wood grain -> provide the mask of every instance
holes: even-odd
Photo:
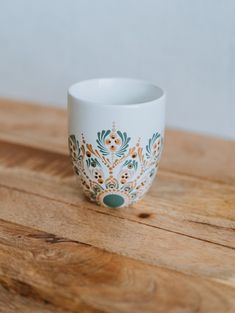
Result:
[[[158,312],[166,313],[217,312],[235,313],[235,170],[233,161],[235,154],[235,143],[209,137],[176,131],[167,130],[165,149],[158,177],[147,196],[140,202],[129,208],[115,210],[99,207],[85,199],[76,183],[67,154],[66,125],[66,114],[63,110],[4,100],[0,102],[0,312],[6,313],[17,312],[23,313],[34,312],[50,313],[77,312]]]
[[[9,291],[9,287],[0,285],[0,313],[55,313],[64,313],[68,312],[66,309],[66,311],[45,302],[47,301],[43,300],[39,301],[28,297],[19,295],[18,293],[13,290]],[[21,284],[21,288],[20,293],[23,289]]]
[[[157,267],[150,266],[134,260],[103,251],[99,249],[47,233],[1,221],[0,226],[0,280],[5,289],[12,292],[18,292],[29,299],[73,312],[168,312],[175,313],[180,312],[184,313],[203,312],[211,313],[222,312],[232,312],[235,308],[235,289],[202,279],[189,276]],[[12,262],[8,262],[10,257]]]
[[[149,264],[158,265],[188,273],[201,275],[218,279],[222,281],[229,282],[234,284],[235,270],[235,249],[200,240],[170,231],[125,219],[121,217],[104,214],[100,211],[92,210],[88,210],[89,204],[85,201],[77,206],[62,203],[56,200],[48,199],[42,197],[6,187],[0,187],[0,197],[2,199],[0,218],[23,225],[35,228],[74,240],[76,240],[97,247],[141,260]]]
[[[234,160],[235,152],[235,142],[202,135],[179,131],[170,130],[166,132],[165,152],[162,158],[161,167],[165,170],[176,173],[180,173],[222,183],[226,183],[230,185],[235,183],[235,164]]]
[[[56,108],[43,106],[38,106],[32,103],[28,103],[9,100],[4,99],[0,100],[0,138],[12,142],[21,143],[51,151],[63,152],[67,152],[67,140],[64,141],[67,131],[67,124],[66,114],[64,110]]]

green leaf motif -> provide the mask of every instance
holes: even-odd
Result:
[[[93,167],[98,167],[96,166],[101,167],[101,165],[99,161],[98,162],[97,158],[88,158],[86,161],[87,166],[88,168]]]
[[[68,143],[71,157],[72,159],[73,168],[76,174],[79,175],[80,175],[80,169],[79,171],[80,166],[79,164],[82,158],[81,153],[81,149],[78,140],[77,141],[75,135],[70,135],[68,139]]]
[[[134,190],[134,187],[132,183],[128,183],[126,184],[120,188],[122,189],[120,190],[123,190],[129,193]]]
[[[122,140],[122,144],[120,148],[115,154],[118,158],[119,157],[123,156],[127,149],[129,145],[130,140],[131,138],[127,136],[127,133],[125,132],[122,133],[122,132],[118,130],[117,133],[118,135],[121,139]]]
[[[151,158],[152,154],[152,147],[153,145],[160,136],[161,135],[157,132],[158,133],[153,134],[152,138],[149,139],[148,144],[147,146],[146,144],[146,156],[149,160]]]
[[[105,156],[109,154],[110,153],[108,149],[106,148],[105,144],[105,140],[107,137],[111,132],[111,130],[102,130],[102,132],[98,132],[97,134],[98,138],[96,141],[98,145],[98,147],[101,153]]]
[[[138,162],[135,160],[126,160],[123,165],[124,168],[126,166],[130,169],[134,168],[135,172],[137,170],[138,166]]]
[[[108,178],[105,182],[105,187],[109,189],[118,189],[119,187],[118,180],[114,178]]]
[[[91,188],[92,186],[92,189],[95,195],[96,195],[100,192],[103,191],[103,188],[98,184],[94,182],[93,181]]]
[[[76,139],[75,135],[70,135],[68,141],[70,153],[71,153],[73,162],[77,162],[77,161],[81,160],[82,156],[81,155],[81,149],[79,143],[80,142]]]

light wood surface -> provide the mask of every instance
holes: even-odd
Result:
[[[214,313],[235,312],[235,142],[167,129],[165,146],[158,177],[147,196],[132,208],[113,210],[96,206],[85,199],[75,182],[67,152],[66,125],[66,112],[62,110],[5,100],[0,100],[0,313],[17,312],[49,312],[153,312],[186,313],[197,312]]]

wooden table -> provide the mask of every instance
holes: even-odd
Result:
[[[67,152],[66,125],[66,112],[59,109],[1,100],[0,108],[0,312],[44,313],[81,312],[121,312],[136,313],[140,312],[187,313],[195,312],[216,313],[235,312],[235,142],[227,141],[179,131],[167,130],[165,148],[157,180],[149,193],[143,201],[128,209],[106,209],[90,203],[84,198],[75,182]]]

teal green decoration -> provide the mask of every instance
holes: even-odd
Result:
[[[106,195],[103,199],[104,204],[109,207],[113,208],[117,208],[123,205],[124,203],[124,199],[121,195],[115,194],[110,194]]]

